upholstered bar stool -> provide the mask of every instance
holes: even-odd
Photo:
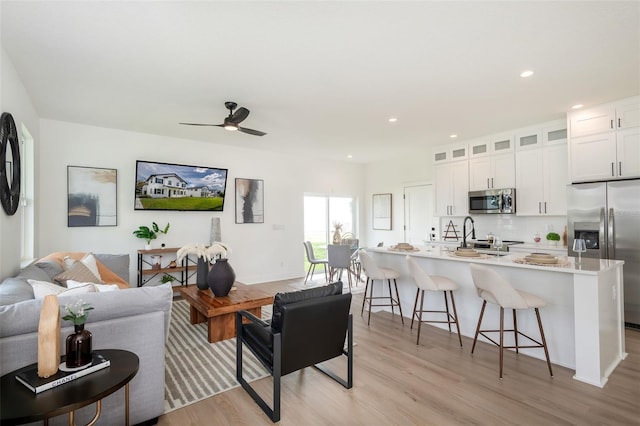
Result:
[[[406,256],[409,271],[417,286],[416,296],[412,315],[411,328],[413,327],[414,320],[417,319],[418,323],[417,339],[416,344],[419,345],[421,326],[422,323],[447,323],[451,334],[451,324],[455,324],[461,348],[462,345],[456,308],[453,291],[458,289],[458,285],[449,278],[441,276],[427,274],[411,256]],[[425,291],[438,292],[442,292],[444,296],[445,310],[424,310]],[[427,320],[423,319],[423,313],[439,313],[446,314],[446,321],[442,320]],[[447,292],[449,292],[453,313],[450,312],[447,296]],[[420,307],[418,310],[418,301],[420,295]]]
[[[553,373],[540,315],[539,308],[544,307],[546,302],[534,295],[513,288],[510,283],[494,270],[485,266],[471,263],[470,267],[473,280],[478,294],[483,300],[482,306],[471,352],[473,354],[479,333],[480,334],[499,347],[499,378],[503,378],[503,349],[515,349],[516,355],[521,348],[543,348],[550,374],[553,378]],[[531,309],[535,311],[541,338],[541,343],[517,330],[516,310]],[[500,306],[500,330],[480,329],[487,302]],[[513,330],[504,330],[504,309],[513,309]],[[514,332],[515,346],[504,346],[504,331]],[[519,335],[536,344],[534,345],[521,345],[518,341]],[[495,341],[485,334],[489,332],[499,332],[499,342]]]
[[[394,307],[398,307],[402,324],[404,324],[403,316],[399,296],[396,279],[401,275],[393,269],[379,267],[365,250],[360,250],[359,255],[361,264],[367,278],[365,286],[361,315],[363,315],[365,304],[369,305],[368,316],[368,326],[370,323],[371,310],[372,306],[390,306],[394,316],[395,314]],[[373,296],[374,280],[381,280],[384,290],[384,280],[388,282],[389,296]],[[395,293],[396,297],[394,299],[391,287],[391,280],[393,280],[395,288]],[[373,303],[379,299],[385,299],[389,303]],[[369,295],[366,294],[369,289]]]

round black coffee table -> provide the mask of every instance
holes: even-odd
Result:
[[[69,421],[72,425],[74,421],[74,411],[95,402],[96,406],[96,415],[91,424],[97,420],[101,413],[101,400],[125,386],[125,412],[126,424],[129,425],[129,383],[138,372],[139,364],[139,359],[137,355],[126,350],[105,349],[93,351],[101,354],[110,361],[110,366],[49,390],[36,394],[15,379],[16,373],[38,366],[34,364],[6,374],[0,378],[0,425],[7,425],[20,424],[43,420],[46,426],[48,419],[69,412]]]

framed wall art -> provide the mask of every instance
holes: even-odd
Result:
[[[75,166],[67,166],[68,182],[68,227],[117,226],[117,170],[113,169]]]
[[[264,223],[264,181],[257,179],[235,178],[235,185],[236,196],[235,207],[235,223],[241,224],[248,223]]]
[[[373,229],[382,230],[392,230],[392,193],[384,193],[382,194],[373,194],[372,210],[373,212]]]

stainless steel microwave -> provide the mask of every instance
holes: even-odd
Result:
[[[512,214],[516,213],[516,193],[514,188],[509,188],[507,189],[496,189],[477,191],[470,191],[468,196],[469,200],[469,214]]]

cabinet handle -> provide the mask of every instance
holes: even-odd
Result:
[[[612,162],[611,165],[611,176],[614,177],[615,175],[614,162]]]
[[[614,127],[614,120],[612,119],[610,120],[611,128],[612,130]]]
[[[487,188],[491,188],[489,181],[489,178],[487,178]]]
[[[619,128],[622,127],[621,124],[621,118],[618,118],[618,126]]]
[[[491,178],[491,188],[494,188],[494,178]]]
[[[547,202],[544,202],[544,213],[547,214]]]
[[[621,165],[623,163],[619,162],[619,174],[620,178],[622,176],[622,172]]]
[[[542,212],[541,207],[541,202],[539,202],[539,214],[543,213]]]

